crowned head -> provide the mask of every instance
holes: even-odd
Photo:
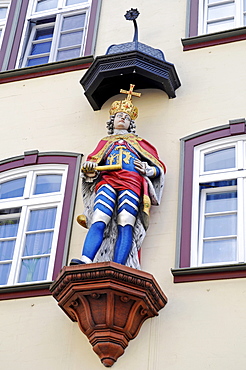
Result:
[[[111,106],[110,111],[110,115],[114,115],[120,112],[122,112],[128,114],[132,120],[135,120],[138,116],[138,108],[134,106],[130,100],[124,100],[122,101],[114,101]]]
[[[116,113],[123,112],[129,115],[132,120],[135,120],[138,116],[138,108],[132,104],[132,96],[135,96],[140,97],[141,93],[132,92],[135,85],[131,84],[130,87],[129,91],[124,90],[120,90],[121,93],[127,94],[127,95],[126,99],[118,101],[114,101],[111,106],[110,111],[110,115],[115,115]]]

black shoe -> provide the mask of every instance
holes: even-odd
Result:
[[[78,259],[72,259],[70,263],[70,266],[84,264],[86,263]]]

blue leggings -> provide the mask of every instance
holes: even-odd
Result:
[[[137,194],[131,190],[122,190],[117,192],[109,185],[103,185],[98,189],[94,204],[94,212],[91,226],[87,234],[84,245],[82,254],[93,260],[102,243],[105,229],[112,217],[115,206],[117,202],[117,216],[118,234],[115,246],[113,261],[121,264],[125,264],[132,247],[133,229],[138,211],[139,202],[139,198]]]

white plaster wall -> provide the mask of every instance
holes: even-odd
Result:
[[[201,130],[225,124],[230,120],[246,116],[245,99],[245,88],[246,70],[244,64],[246,53],[246,41],[183,52],[180,39],[185,36],[186,0],[141,0],[118,2],[111,0],[103,0],[96,53],[101,56],[111,44],[131,41],[133,34],[133,25],[122,17],[126,10],[136,6],[141,13],[138,19],[140,41],[162,50],[165,54],[167,61],[174,63],[182,84],[176,92],[178,98],[170,100],[164,92],[157,90],[142,90],[142,98],[133,100],[139,109],[139,117],[136,121],[139,135],[145,138],[158,148],[160,156],[167,165],[166,185],[161,206],[151,208],[151,223],[142,250],[142,269],[153,274],[170,300],[158,317],[147,321],[143,326],[137,338],[130,343],[125,353],[114,366],[114,370],[198,370],[230,370],[246,368],[245,337],[246,288],[244,279],[227,280],[193,283],[173,284],[170,270],[175,264],[177,209],[178,205],[179,145],[180,138]],[[27,150],[80,152],[87,155],[106,132],[105,124],[111,102],[124,96],[119,95],[108,100],[100,111],[94,112],[83,95],[83,90],[79,82],[85,71],[78,71],[0,85],[1,142],[0,159],[21,155]],[[80,331],[76,323],[72,323],[59,308],[52,297],[0,301],[0,361],[2,369],[71,370],[95,370],[103,368],[84,335]],[[85,231],[74,221],[69,257],[79,257]],[[82,211],[82,200],[78,193],[75,216]]]

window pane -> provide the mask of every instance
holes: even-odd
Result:
[[[38,175],[36,178],[36,182],[34,192],[34,194],[39,194],[55,192],[59,192],[61,187],[62,175]]]
[[[87,2],[89,0],[66,0],[66,4],[67,6],[75,4]]]
[[[49,57],[50,56],[45,56],[47,57],[42,57],[30,59],[28,61],[27,66],[32,66],[48,63]]]
[[[63,19],[62,30],[63,31],[71,30],[73,29],[82,28],[84,25],[85,17],[85,13],[81,14],[80,14],[72,16],[66,17]]]
[[[209,7],[208,10],[208,20],[217,19],[228,17],[234,17],[235,11],[235,5],[233,1],[232,3],[219,5]]]
[[[230,168],[234,168],[235,166],[235,148],[233,147],[234,148],[229,148],[216,151],[205,155],[204,158],[204,171],[210,171],[224,169]]]
[[[50,27],[49,28],[41,29],[37,30],[35,36],[30,55],[49,54],[51,47],[54,27]],[[28,66],[40,64],[48,62],[49,55],[46,56],[32,59],[31,58],[28,62]],[[43,40],[43,42],[34,42],[37,41],[41,41],[39,40]]]
[[[46,27],[48,28],[37,29],[36,31],[35,38],[34,38],[31,51],[29,55],[33,55],[48,54],[48,55],[41,56],[36,58],[29,58],[27,62],[27,66],[33,66],[48,63],[49,61],[49,53],[51,48],[52,39],[53,35],[54,27]],[[43,40],[43,42],[37,42],[35,41]]]
[[[208,0],[208,4],[210,5],[211,4],[218,3],[216,4],[222,3],[220,4],[225,3],[233,3],[236,1],[234,0]]]
[[[218,187],[235,186],[237,185],[237,179],[231,179],[233,180],[228,180],[214,181],[206,183],[202,183],[200,186],[201,189],[214,188]]]
[[[83,33],[83,31],[77,31],[79,32],[74,32],[63,34],[61,35],[60,39],[59,48],[71,46],[75,45],[81,45]]]
[[[56,215],[56,208],[47,208],[49,209],[44,209],[34,210],[30,212],[30,216],[28,228],[28,231],[32,231],[50,229],[54,228]]]
[[[209,23],[207,26],[207,32],[210,33],[217,32],[234,28],[234,19],[228,19],[230,20],[225,20],[212,23]]]
[[[22,260],[21,269],[18,283],[36,281],[41,281],[46,279],[47,275],[48,268],[49,262],[49,257],[41,257],[43,258],[38,258],[26,259]]]
[[[8,281],[9,274],[11,266],[10,262],[9,264],[1,264],[0,267],[0,285],[6,285]]]
[[[36,11],[36,12],[41,11],[52,9],[56,8],[57,6],[58,0],[39,0],[37,4]]]
[[[19,223],[19,219],[9,219],[7,220],[0,220],[0,238],[15,237],[17,234]]]
[[[11,240],[9,241],[4,241],[0,242],[0,259],[1,261],[8,260],[12,260],[15,246],[15,240]]]
[[[1,261],[8,260],[12,260],[14,251],[19,224],[19,215],[21,211],[21,208],[13,208],[11,209],[4,209],[0,211],[0,238],[2,239],[0,242],[0,259]],[[12,213],[13,217],[10,216]]]
[[[21,178],[13,180],[0,184],[0,199],[5,199],[10,198],[19,197],[23,196],[24,189],[26,178],[24,177],[22,178]]]
[[[32,47],[32,49],[30,55],[36,55],[40,54],[49,53],[50,51],[51,46],[51,42],[44,42],[42,43],[34,44]]]
[[[8,7],[0,7],[0,19],[2,19],[2,20],[6,18]]]
[[[244,0],[243,6],[244,12],[246,9],[246,0]]]
[[[31,256],[43,254],[49,254],[51,250],[52,240],[53,236],[53,232],[41,232],[43,233],[38,233],[30,234],[26,236],[26,240],[24,252],[23,256]]]
[[[235,190],[234,192],[220,193],[213,193],[207,194],[206,201],[205,212],[208,213],[231,211],[235,211],[237,208],[237,193]]]
[[[232,239],[213,241],[208,241],[204,242],[203,255],[202,262],[205,263],[212,263],[236,261],[237,255],[237,247],[236,238]]]
[[[76,58],[80,57],[80,48],[76,48],[72,49],[61,51],[58,52],[57,61],[59,61],[69,59]]]
[[[213,216],[205,217],[204,233],[204,237],[216,237],[223,236],[236,235],[237,233],[237,216],[236,214],[233,214],[229,215],[225,215]]]
[[[50,38],[54,37],[53,36],[54,27],[48,27],[50,28],[38,29],[36,32],[35,36],[35,40],[40,40]]]

